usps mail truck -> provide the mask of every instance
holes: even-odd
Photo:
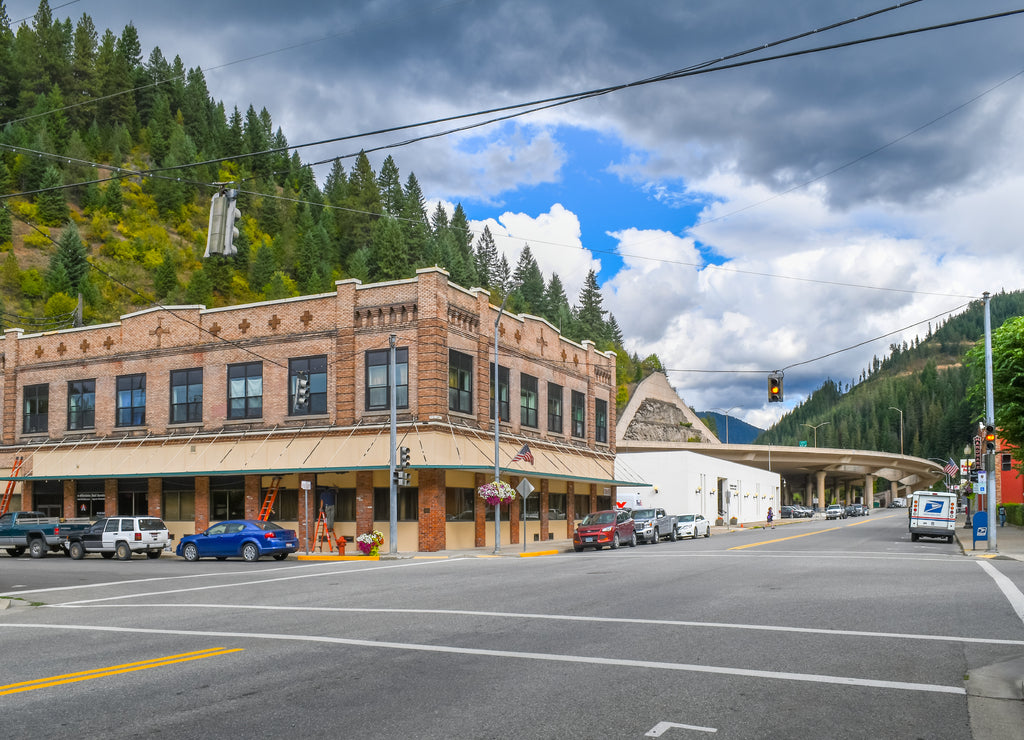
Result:
[[[909,505],[909,529],[911,540],[915,542],[922,536],[944,538],[951,543],[954,539],[956,520],[956,494],[949,492],[920,491],[913,493]]]

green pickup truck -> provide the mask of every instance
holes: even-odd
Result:
[[[84,530],[89,526],[89,519],[64,519],[57,517],[46,517],[41,512],[24,511],[20,512],[9,512],[0,517],[0,549],[4,549],[12,557],[20,557],[27,549],[33,558],[41,558],[48,552],[67,552],[68,537]]]

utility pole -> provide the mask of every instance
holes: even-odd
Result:
[[[389,374],[390,440],[389,483],[390,487],[389,536],[389,553],[396,554],[398,532],[397,523],[398,485],[396,473],[397,417],[396,349],[397,335],[391,334],[389,338]]]
[[[991,334],[990,301],[990,295],[987,291],[983,293],[984,307],[985,355],[986,415],[986,426],[994,424],[993,364]],[[988,519],[988,551],[997,553],[996,500],[995,473],[995,450],[986,452],[984,464],[985,470]]]

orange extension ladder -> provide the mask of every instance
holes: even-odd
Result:
[[[272,480],[270,487],[268,490],[257,519],[260,521],[268,521],[273,508],[274,503],[280,487],[281,480],[281,476],[275,476]]]
[[[328,544],[328,551],[334,553],[335,543],[333,533],[328,527],[326,519],[326,515],[323,503],[321,502],[320,509],[314,531],[314,548],[316,551],[323,552],[323,543],[325,539]]]
[[[11,478],[7,483],[3,496],[0,500],[0,516],[7,513],[16,483],[14,479],[19,475],[23,462],[23,456],[17,456],[12,467]]]

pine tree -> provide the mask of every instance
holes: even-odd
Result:
[[[409,265],[414,268],[429,264],[427,260],[430,252],[431,231],[429,227],[425,210],[425,201],[420,187],[414,173],[410,173],[403,191],[403,207],[401,211],[401,229],[406,248]],[[448,263],[442,263],[446,268]]]
[[[371,276],[374,281],[388,281],[408,277],[410,272],[407,252],[401,229],[397,221],[392,218],[385,217],[378,220],[375,226],[371,246]]]
[[[543,316],[545,311],[544,300],[545,286],[543,276],[536,261],[533,257],[528,244],[522,248],[513,277],[517,290],[524,302],[526,311],[539,316]]]
[[[68,279],[68,284],[71,289],[68,294],[81,292],[89,271],[88,252],[80,237],[77,227],[73,224],[69,224],[63,231],[58,242],[57,250],[51,259],[51,271],[56,263],[62,265]]]
[[[190,279],[186,288],[186,300],[191,304],[210,306],[213,296],[213,284],[210,277],[207,273],[205,267],[195,271]]]
[[[254,257],[252,263],[250,286],[255,292],[261,292],[270,281],[274,274],[278,269],[278,264],[276,256],[273,249],[268,244],[261,244],[257,249]]]
[[[495,272],[498,266],[498,250],[489,226],[485,225],[477,241],[475,256],[475,263],[477,275],[483,286],[489,289],[496,286]]]
[[[5,248],[12,243],[13,235],[13,226],[10,211],[5,207],[0,204],[0,246]]]
[[[456,206],[449,226],[456,251],[465,267],[464,286],[469,287],[476,287],[481,285],[481,278],[477,271],[475,256],[472,245],[472,234],[469,228],[468,218],[460,202]]]
[[[399,170],[390,154],[383,162],[378,179],[378,187],[380,191],[382,208],[385,214],[396,218],[403,214],[404,196],[401,183]]]
[[[158,266],[154,274],[154,289],[157,297],[162,299],[172,294],[178,287],[177,268],[173,256],[169,251],[165,251],[161,262]]]
[[[597,281],[596,270],[589,270],[579,297],[579,302],[576,313],[576,318],[579,323],[579,331],[582,339],[590,339],[599,345],[607,341],[607,330],[604,319],[603,299]]]
[[[39,188],[44,191],[36,195],[37,213],[41,222],[48,225],[59,225],[65,223],[69,217],[69,211],[63,190],[59,188],[63,184],[61,175],[57,167],[49,166],[46,170]]]

